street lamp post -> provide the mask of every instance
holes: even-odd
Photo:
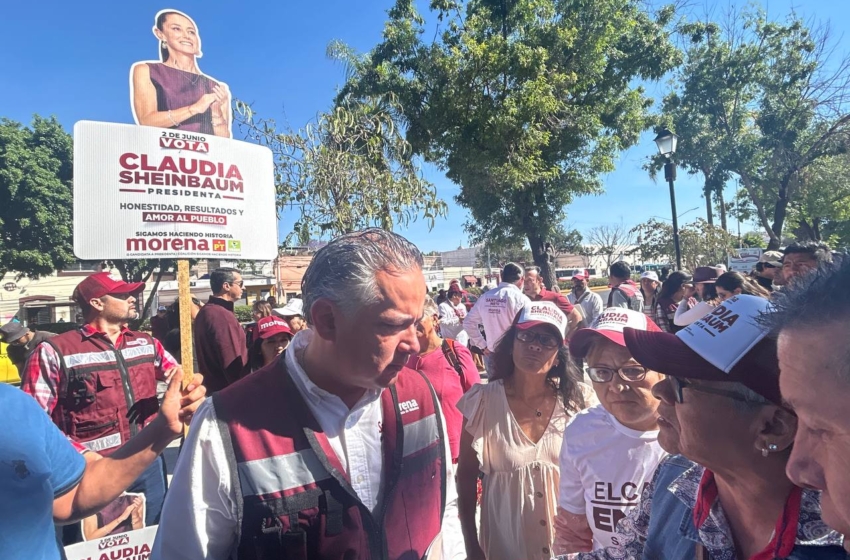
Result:
[[[671,203],[674,244],[677,270],[681,270],[681,251],[679,238],[678,221],[675,196],[674,183],[676,176],[676,167],[675,163],[671,161],[671,156],[675,152],[678,140],[678,136],[665,128],[661,130],[654,140],[660,153],[665,157],[667,161],[664,166],[665,178],[669,185]]]

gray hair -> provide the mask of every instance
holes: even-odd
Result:
[[[423,312],[423,317],[426,317],[435,315],[439,315],[439,309],[436,303],[432,297],[426,294]]]
[[[370,228],[343,235],[333,240],[315,254],[302,280],[302,290],[306,321],[312,325],[312,306],[317,300],[325,298],[335,303],[349,317],[359,309],[377,302],[379,297],[375,279],[376,273],[382,271],[395,271],[404,272],[423,268],[423,256],[416,246],[400,235],[378,228]]]

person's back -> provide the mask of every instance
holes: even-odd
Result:
[[[213,293],[204,307],[199,311],[194,324],[194,339],[199,369],[205,374],[204,384],[210,393],[223,389],[246,374],[248,365],[248,354],[245,334],[234,313],[234,303],[242,297],[242,282],[241,275],[237,270],[224,268],[213,271],[210,277],[210,283]]]
[[[631,278],[631,269],[625,262],[621,261],[612,264],[609,270],[610,283],[611,289],[606,307],[621,307],[642,312],[644,304],[643,296],[638,286]]]
[[[485,349],[485,364],[489,354],[495,350],[496,345],[503,335],[510,327],[518,313],[529,299],[519,288],[523,281],[524,271],[518,264],[508,263],[502,271],[502,282],[495,288],[481,295],[464,320],[464,328],[473,344],[479,348]],[[479,325],[483,326],[485,337],[479,331]]]

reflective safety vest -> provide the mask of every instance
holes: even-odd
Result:
[[[52,413],[52,420],[61,430],[93,451],[108,456],[135,435],[156,413],[159,408],[156,393],[156,369],[159,359],[153,339],[144,333],[125,330],[118,349],[101,336],[87,336],[81,329],[58,335],[44,341],[56,350],[62,370],[56,405]]]
[[[341,560],[419,560],[439,533],[445,507],[447,466],[445,462],[444,436],[435,392],[426,378],[416,371],[404,368],[393,385],[381,394],[384,477],[379,501],[373,512],[364,506],[350,484],[350,478],[287,371],[284,359],[278,360],[211,397],[233,474],[233,483],[238,499],[238,558],[263,560],[304,559]]]
[[[611,290],[609,294],[607,307],[613,307],[613,297],[616,290],[620,292],[628,299],[628,309],[642,312],[644,304],[643,296],[635,282],[631,280],[627,280]]]

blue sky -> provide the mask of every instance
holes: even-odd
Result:
[[[235,96],[252,103],[257,112],[299,128],[330,106],[335,90],[343,80],[343,69],[324,55],[328,42],[337,38],[363,52],[377,44],[392,0],[242,1],[238,3],[218,0],[162,2],[136,0],[130,2],[38,0],[4,4],[4,47],[0,53],[0,116],[28,123],[33,114],[55,115],[69,132],[75,122],[82,119],[115,122],[133,122],[129,104],[128,75],[132,62],[157,58],[156,42],[150,30],[156,11],[172,7],[187,13],[198,23],[205,55],[198,64],[206,74],[227,82]],[[651,134],[646,133],[639,144],[621,155],[615,172],[605,177],[605,195],[577,199],[568,209],[568,223],[583,233],[595,225],[623,222],[630,227],[653,216],[670,217],[669,193],[663,182],[654,183],[640,167],[655,150]],[[451,200],[459,189],[434,168],[428,168],[425,175],[436,185],[440,196],[450,204],[449,216],[429,232],[423,221],[401,231],[424,250],[447,250],[469,244],[462,226],[468,215]],[[830,22],[842,53],[848,50],[850,3],[845,0],[764,0],[770,15],[780,17],[794,7],[803,15]],[[678,210],[684,223],[705,214],[698,181],[680,174],[676,184]],[[292,211],[282,213],[280,230],[285,233],[295,219]],[[660,99],[666,87],[660,84],[653,93]],[[727,5],[706,0],[705,6]],[[741,230],[754,229],[745,223]],[[420,0],[423,11],[428,2]]]

